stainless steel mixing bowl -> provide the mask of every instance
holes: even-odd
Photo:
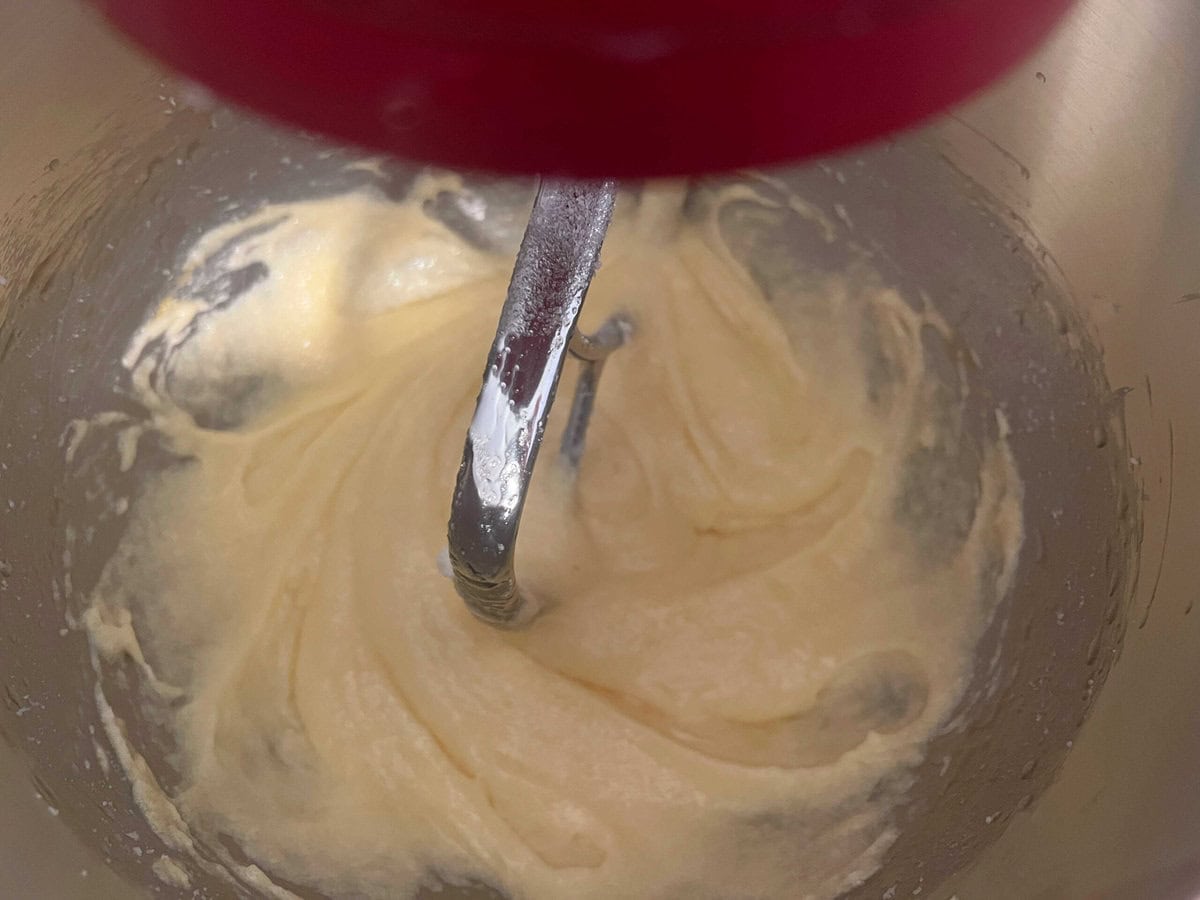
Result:
[[[1200,11],[1192,0],[1086,0],[1048,47],[1002,85],[950,117],[884,145],[760,178],[760,189],[796,193],[837,223],[832,244],[807,233],[802,223],[745,214],[732,234],[784,308],[811,278],[857,255],[908,296],[928,296],[956,327],[964,346],[944,348],[950,390],[960,370],[980,396],[1004,404],[1026,490],[1027,539],[1014,596],[980,648],[978,676],[961,711],[969,726],[934,742],[902,818],[903,831],[883,870],[851,895],[863,898],[1188,898],[1200,895],[1200,700],[1200,612],[1193,615],[1200,535],[1200,406],[1192,395],[1200,378]],[[163,883],[153,868],[166,849],[143,819],[97,717],[86,638],[67,625],[121,530],[102,518],[86,477],[68,470],[61,440],[71,420],[113,406],[119,351],[167,283],[184,247],[203,230],[258,203],[367,185],[399,197],[413,172],[400,164],[348,167],[359,155],[228,111],[142,62],[73,2],[0,2],[0,596],[0,896],[98,898],[152,891],[168,896],[232,896],[238,889],[196,871],[187,890]],[[159,749],[132,701],[116,710],[152,762]],[[953,466],[952,454],[927,465],[922,486],[936,491]],[[76,544],[65,539],[67,523],[100,524]]]

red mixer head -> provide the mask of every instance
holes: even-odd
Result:
[[[154,54],[235,101],[304,127],[407,158],[466,168],[595,176],[673,175],[789,161],[862,142],[915,122],[983,87],[1033,47],[1060,18],[1072,0],[602,0],[167,0],[95,0],[110,20]]]

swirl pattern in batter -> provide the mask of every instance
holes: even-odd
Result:
[[[528,629],[507,634],[474,621],[439,570],[451,486],[512,258],[482,249],[429,213],[420,188],[401,205],[364,193],[269,207],[206,234],[192,250],[175,288],[135,337],[124,360],[145,418],[123,448],[153,439],[174,461],[145,476],[125,533],[84,618],[99,658],[132,657],[143,672],[138,702],[169,748],[153,771],[99,693],[153,823],[193,865],[222,868],[243,884],[286,897],[303,885],[339,897],[406,897],[435,882],[486,884],[516,898],[831,898],[867,878],[895,837],[894,816],[928,740],[950,719],[974,670],[974,649],[1010,582],[1021,540],[1020,483],[1000,430],[973,438],[929,348],[953,337],[931,310],[915,308],[862,269],[808,283],[786,299],[747,266],[727,232],[771,211],[735,194],[682,217],[677,202],[648,191],[619,210],[584,313],[589,325],[620,308],[636,319],[637,336],[608,363],[582,469],[572,479],[544,453],[522,528],[521,577],[552,604]]]

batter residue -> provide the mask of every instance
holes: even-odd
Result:
[[[865,267],[788,288],[765,286],[726,237],[770,214],[770,203],[732,195],[688,208],[649,191],[619,209],[585,313],[588,326],[619,308],[634,316],[637,335],[608,365],[581,472],[571,480],[543,453],[521,534],[519,571],[530,588],[556,601],[529,629],[509,634],[475,622],[438,568],[455,471],[513,257],[460,235],[429,211],[432,181],[401,205],[364,193],[270,207],[206,234],[192,250],[175,288],[134,338],[124,361],[146,420],[122,428],[117,445],[128,466],[150,441],[172,461],[145,473],[126,533],[84,617],[99,662],[134,659],[140,716],[159,739],[152,764],[112,709],[112,685],[97,691],[114,741],[153,823],[187,866],[224,870],[240,882],[283,897],[305,888],[343,897],[403,897],[440,882],[487,885],[516,898],[832,898],[872,874],[895,836],[894,815],[927,742],[950,717],[974,671],[973,649],[1008,586],[1020,543],[1020,485],[1000,430],[972,438],[963,423],[964,391],[930,349],[953,341],[938,317],[877,283]]]

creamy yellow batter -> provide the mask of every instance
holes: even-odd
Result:
[[[100,662],[128,655],[140,666],[143,715],[165,735],[170,775],[153,769],[110,705],[112,686],[97,691],[114,742],[153,824],[188,866],[218,869],[278,897],[300,884],[338,896],[403,897],[440,880],[489,884],[516,898],[830,898],[869,876],[895,837],[894,815],[928,739],[948,720],[974,670],[973,650],[1010,578],[1021,540],[1020,485],[1001,435],[962,453],[972,503],[957,529],[918,521],[940,497],[913,497],[907,472],[922,454],[957,446],[960,413],[926,363],[928,335],[951,336],[932,312],[912,308],[862,270],[808,285],[799,302],[772,304],[724,245],[711,210],[683,221],[675,198],[648,193],[620,207],[584,315],[589,326],[620,308],[636,319],[636,337],[608,363],[579,478],[564,477],[552,452],[543,453],[520,536],[519,570],[526,586],[557,601],[525,631],[501,632],[473,620],[438,567],[455,471],[512,259],[475,248],[422,210],[423,187],[401,206],[365,193],[270,207],[207,234],[192,250],[175,289],[135,337],[124,360],[148,421],[124,429],[118,445],[129,458],[151,438],[180,461],[144,478],[125,536],[84,618]]]

